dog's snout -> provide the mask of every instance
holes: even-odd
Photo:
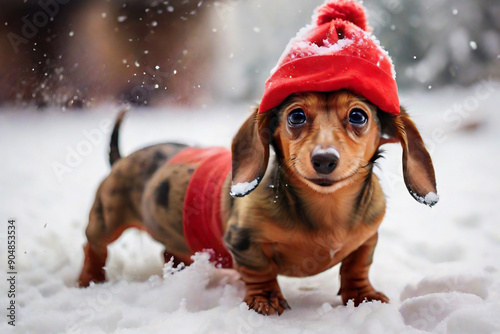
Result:
[[[315,154],[311,157],[311,161],[313,166],[316,171],[317,172],[321,174],[329,174],[333,172],[336,167],[338,162],[338,158],[334,155],[329,153],[321,153],[319,154]]]
[[[312,165],[316,172],[323,174],[329,174],[333,172],[337,166],[340,157],[338,152],[335,148],[331,147],[324,148],[318,145],[313,151],[311,155],[311,161]]]

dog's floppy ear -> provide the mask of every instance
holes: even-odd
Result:
[[[393,118],[389,122],[382,120],[382,137],[380,143],[382,144],[394,142],[400,142],[403,150],[403,173],[406,186],[411,195],[419,202],[432,207],[440,200],[436,188],[435,174],[431,158],[426,148],[419,132],[416,126],[409,116],[405,109],[401,106],[401,113]]]
[[[235,137],[232,144],[232,177],[231,196],[236,197],[242,197],[247,195],[255,189],[262,179],[266,171],[269,159],[269,146],[272,139],[272,135],[270,127],[270,111],[263,114],[258,114],[255,110],[241,127]]]

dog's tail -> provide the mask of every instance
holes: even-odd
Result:
[[[124,118],[126,113],[129,108],[128,106],[123,106],[125,107],[121,108],[117,116],[113,130],[111,135],[109,155],[109,161],[111,166],[117,161],[122,158],[119,149],[119,132],[120,126]]]

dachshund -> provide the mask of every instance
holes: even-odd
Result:
[[[233,140],[231,151],[221,148],[201,149],[179,144],[162,144],[146,147],[122,159],[118,147],[118,132],[125,112],[119,114],[111,139],[110,159],[112,171],[99,187],[86,231],[88,242],[85,248],[85,262],[78,282],[81,287],[105,280],[105,264],[108,244],[116,240],[126,228],[135,227],[145,230],[165,247],[165,261],[190,264],[192,252],[210,249],[213,260],[218,267],[237,269],[246,287],[245,303],[252,309],[263,315],[280,314],[289,307],[277,282],[277,275],[303,277],[318,274],[340,263],[340,295],[344,303],[352,299],[356,305],[364,301],[390,301],[387,297],[372,286],[368,276],[378,236],[377,230],[383,219],[386,207],[383,191],[373,170],[383,144],[399,142],[403,149],[403,168],[404,180],[411,195],[421,203],[433,206],[438,200],[433,164],[416,127],[403,107],[398,115],[385,113],[363,97],[347,90],[323,93],[315,92],[294,93],[278,106],[263,113],[253,112],[239,130]]]

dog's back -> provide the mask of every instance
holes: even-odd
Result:
[[[148,146],[122,159],[118,144],[120,126],[125,114],[123,110],[118,116],[111,136],[109,158],[112,170],[99,187],[90,215],[89,224],[86,231],[88,243],[85,249],[86,259],[79,282],[80,286],[86,286],[92,281],[104,281],[105,277],[103,269],[107,257],[106,247],[120,236],[122,232],[128,228],[133,227],[148,231],[153,238],[165,246],[165,262],[173,257],[176,264],[183,262],[188,265],[192,262],[190,257],[194,252],[209,249],[214,250],[213,260],[220,267],[232,267],[232,259],[222,242],[224,230],[221,208],[222,191],[229,188],[231,161],[231,152],[224,148],[196,148],[181,144],[167,143]]]
[[[92,281],[104,281],[105,277],[104,269],[107,253],[107,245],[117,239],[125,229],[132,227],[147,230],[142,209],[142,205],[151,205],[148,200],[144,200],[148,187],[157,189],[154,195],[154,204],[158,210],[167,209],[168,203],[172,203],[172,212],[170,219],[172,231],[154,234],[159,235],[167,234],[174,244],[188,252],[187,246],[177,240],[182,240],[182,216],[176,215],[176,207],[182,207],[184,192],[169,191],[173,189],[182,188],[181,184],[189,181],[190,175],[173,172],[176,176],[166,189],[166,184],[157,183],[155,176],[160,173],[170,159],[184,149],[186,145],[171,143],[152,145],[139,150],[124,158],[121,157],[118,144],[120,126],[126,111],[120,111],[111,136],[110,147],[110,162],[112,169],[110,173],[100,184],[89,217],[89,222],[86,232],[88,243],[85,248],[86,259],[79,281],[80,286],[87,286]],[[172,196],[167,197],[174,193],[178,194],[179,199]]]

